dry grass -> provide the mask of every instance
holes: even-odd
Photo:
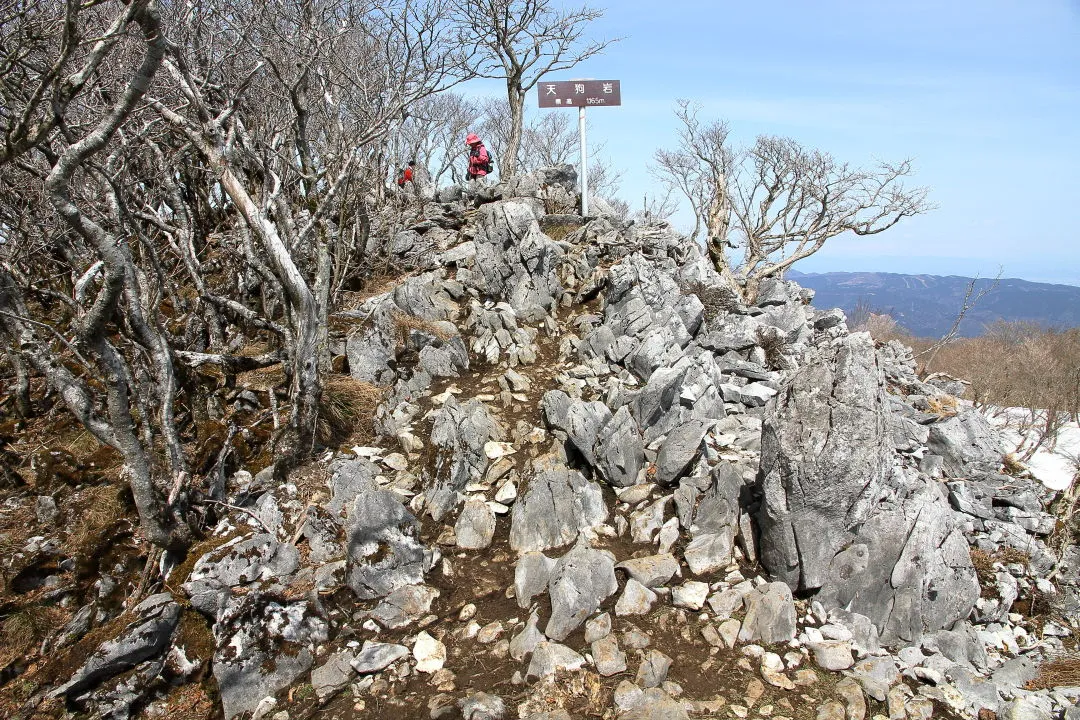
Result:
[[[739,306],[740,300],[736,292],[729,288],[723,287],[708,287],[699,282],[685,284],[681,289],[683,293],[696,295],[704,308],[703,313],[707,322],[712,320],[721,315],[731,312]]]
[[[346,291],[341,293],[342,299],[340,310],[354,310],[360,307],[366,300],[390,291],[399,285],[410,276],[410,273],[384,274],[380,273],[374,275],[365,282],[362,291]]]
[[[1031,690],[1049,689],[1057,687],[1071,687],[1080,686],[1080,653],[1073,652],[1050,660],[1042,664],[1039,669],[1039,676],[1033,681],[1027,684],[1027,688]]]
[[[1026,475],[1027,469],[1015,453],[1007,453],[1002,459],[1002,469],[1005,474],[1015,477]]]
[[[927,412],[942,417],[953,417],[958,413],[959,401],[954,397],[950,395],[927,397]]]
[[[36,655],[38,646],[45,637],[63,625],[68,615],[60,608],[37,605],[28,605],[8,615],[0,625],[0,635],[4,639],[0,646],[0,668],[6,667],[18,658]]]
[[[65,544],[71,553],[77,555],[92,555],[98,551],[98,546],[102,535],[118,521],[126,516],[128,508],[124,497],[126,489],[123,485],[107,484],[87,489],[81,499],[82,511],[77,513],[77,520],[66,540]]]
[[[237,385],[255,390],[270,390],[282,386],[285,381],[285,374],[283,365],[279,364],[244,372],[237,375]]]
[[[346,439],[364,442],[371,439],[374,434],[373,422],[377,408],[384,391],[374,384],[357,380],[345,375],[330,375],[325,382],[320,410],[318,428],[319,441],[327,445],[338,443]]]
[[[543,232],[553,241],[558,242],[563,240],[571,233],[578,229],[581,225],[566,223],[559,223],[543,228]]]
[[[427,320],[403,313],[395,312],[392,317],[398,347],[405,347],[410,330],[434,336],[444,343],[454,335],[438,325]]]
[[[781,369],[783,361],[783,351],[787,345],[783,332],[776,328],[759,327],[755,334],[757,342],[764,352],[767,368],[774,370]]]

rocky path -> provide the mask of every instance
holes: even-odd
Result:
[[[354,329],[339,349],[356,381],[384,387],[372,444],[332,450],[281,488],[268,485],[268,472],[231,478],[228,515],[187,565],[173,570],[165,592],[146,600],[132,623],[95,653],[54,695],[99,717],[161,716],[194,684],[219,697],[223,714],[276,720],[414,717],[498,720],[741,718],[848,720],[946,717],[1077,718],[1078,687],[1040,685],[1038,665],[1075,649],[1078,563],[1049,552],[1048,495],[1028,478],[1001,475],[1002,447],[981,416],[945,402],[957,389],[919,382],[909,350],[848,333],[842,312],[814,310],[810,294],[790,282],[768,281],[752,306],[727,292],[697,247],[666,228],[545,216],[543,196],[557,180],[540,174],[499,189],[467,220],[464,205],[451,196],[425,209],[425,222],[398,237],[399,251],[418,265],[415,274],[346,315]],[[180,630],[203,622],[202,645]]]

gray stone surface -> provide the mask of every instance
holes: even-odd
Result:
[[[459,403],[451,396],[436,414],[431,434],[431,442],[437,449],[435,479],[427,493],[426,511],[436,520],[440,520],[463,499],[464,488],[470,483],[481,479],[489,461],[484,452],[486,442],[503,440],[503,433],[496,419],[492,417],[484,403],[474,399]]]
[[[611,418],[600,427],[595,452],[597,469],[607,482],[616,487],[627,487],[637,482],[638,474],[644,463],[644,448],[640,430],[628,407],[624,406],[618,409]]]
[[[624,672],[627,668],[626,655],[620,648],[616,637],[610,634],[592,642],[591,647],[594,664],[598,673],[602,676],[606,677]]]
[[[466,502],[455,525],[455,534],[457,546],[464,549],[482,549],[490,546],[495,532],[496,519],[494,514],[485,501],[473,499]]]
[[[705,436],[712,424],[711,421],[691,420],[677,426],[667,436],[660,448],[656,462],[657,473],[656,478],[659,483],[670,483],[676,480],[686,469],[699,453]]]
[[[212,668],[217,683],[226,720],[244,712],[253,711],[262,699],[289,686],[310,669],[313,659],[313,645],[326,640],[326,623],[311,615],[305,602],[282,605],[273,601],[264,601],[255,596],[249,596],[234,609],[236,618],[243,618],[242,622],[227,625],[220,621],[215,627],[218,648],[215,653]]]
[[[544,632],[549,638],[559,641],[563,640],[597,610],[602,602],[617,591],[618,586],[614,571],[614,560],[610,553],[592,549],[582,545],[577,545],[555,563],[549,583],[549,592],[551,603],[551,615]]]
[[[157,655],[165,648],[179,620],[181,609],[170,593],[160,593],[146,598],[134,608],[136,618],[123,629],[117,637],[101,644],[67,682],[50,693],[53,698],[62,695],[76,697],[104,680],[134,667],[143,661]]]
[[[961,409],[959,414],[931,425],[927,444],[931,452],[943,458],[945,474],[950,477],[965,477],[974,469],[993,472],[999,466],[1005,453],[1005,449],[995,433],[981,413],[968,409]]]
[[[340,651],[331,654],[324,663],[312,670],[311,675],[311,684],[318,698],[323,700],[348,684],[354,676],[355,672],[351,664],[355,657],[351,651]]]
[[[744,598],[746,611],[738,637],[740,642],[780,643],[789,641],[795,637],[796,625],[796,613],[790,588],[784,582],[772,582],[753,589]]]
[[[230,541],[207,553],[197,560],[183,588],[193,606],[211,617],[220,618],[232,595],[231,588],[247,586],[262,581],[289,576],[297,570],[299,563],[299,554],[293,545],[277,542],[271,535],[263,533]]]
[[[351,666],[357,673],[362,675],[376,673],[388,667],[392,664],[410,655],[409,649],[403,645],[377,642],[366,640],[354,659],[350,661]]]
[[[658,650],[652,649],[644,652],[634,683],[643,688],[652,688],[660,686],[667,679],[667,674],[673,662],[671,658]]]
[[[458,706],[461,710],[462,720],[502,720],[506,715],[506,706],[502,698],[482,691],[475,691],[458,700]]]
[[[647,587],[657,587],[667,584],[679,571],[679,564],[675,557],[668,552],[656,555],[634,558],[618,563],[615,568],[624,570],[634,579]]]
[[[531,660],[525,677],[532,678],[547,678],[555,675],[557,671],[567,670],[571,671],[581,669],[585,663],[584,657],[566,646],[555,642],[539,642],[533,651]]]
[[[515,567],[515,578],[514,582],[515,594],[519,607],[525,608],[529,606],[533,597],[547,591],[548,584],[555,561],[538,551],[530,551],[521,555]]]
[[[422,584],[424,574],[433,564],[433,553],[418,541],[419,522],[405,507],[395,494],[372,485],[357,493],[346,521],[347,583],[359,599],[372,599],[382,597],[403,586]]]
[[[868,617],[878,629],[882,643],[890,645],[915,643],[925,634],[951,625],[967,616],[979,595],[978,584],[958,518],[949,508],[939,485],[923,476],[910,476],[888,501],[883,503],[861,525],[850,546],[835,555],[817,598],[828,608],[845,608]]]
[[[766,413],[763,427],[759,487],[765,498],[758,516],[761,529],[760,558],[769,572],[798,590],[814,590],[825,582],[832,558],[850,541],[851,529],[864,521],[880,497],[892,462],[888,439],[883,374],[875,356],[873,342],[865,333],[847,336],[808,361],[794,376]]]
[[[569,468],[551,455],[535,461],[535,475],[528,479],[526,488],[512,509],[510,543],[517,552],[539,551],[561,547],[575,541],[581,531],[603,523],[607,518],[607,508],[598,485],[585,479],[580,473]]]

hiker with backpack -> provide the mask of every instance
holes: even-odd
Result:
[[[493,163],[490,154],[476,133],[470,133],[465,140],[469,149],[468,153],[468,166],[466,172],[466,177],[470,182],[479,180],[493,171]]]

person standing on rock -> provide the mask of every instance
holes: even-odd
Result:
[[[467,180],[472,184],[492,172],[493,168],[490,154],[476,133],[470,133],[465,140],[468,148],[468,166],[466,172]]]

